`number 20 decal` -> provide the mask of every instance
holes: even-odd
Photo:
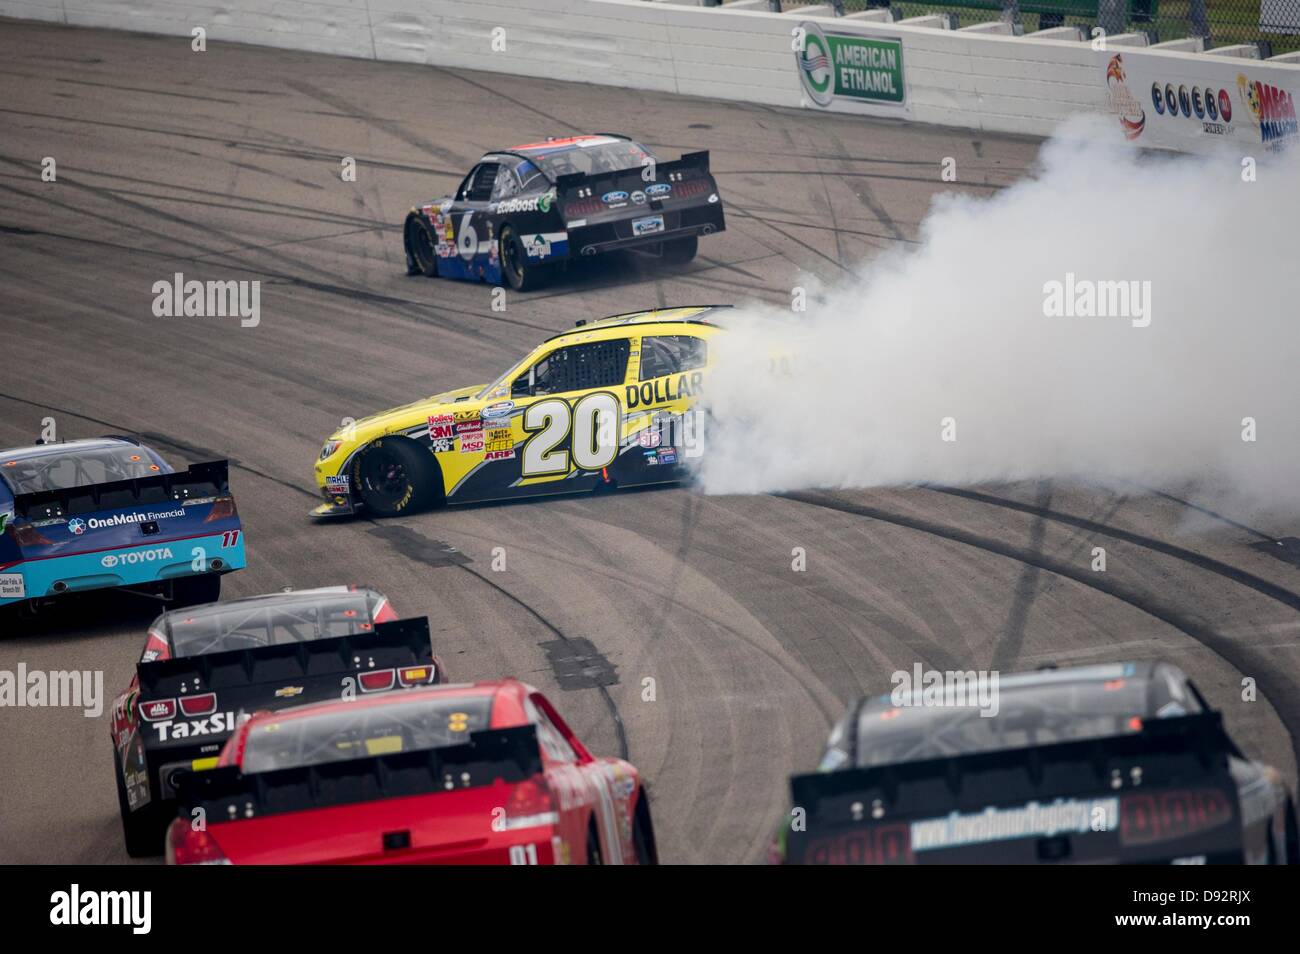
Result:
[[[528,406],[523,417],[523,429],[531,435],[524,447],[521,471],[524,478],[568,474],[572,465],[583,471],[598,471],[614,462],[618,452],[619,414],[618,398],[610,392],[597,392],[583,396],[571,406],[565,400],[557,398],[540,401]],[[572,433],[571,451],[557,447]]]

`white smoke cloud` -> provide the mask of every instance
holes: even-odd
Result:
[[[728,322],[705,404],[716,419],[698,477],[707,492],[730,493],[1059,477],[1177,487],[1192,483],[1231,490],[1240,503],[1300,513],[1300,238],[1300,162],[1259,157],[1257,182],[1242,182],[1241,153],[1205,158],[1142,155],[1085,123],[1073,124],[1043,147],[1037,174],[990,198],[944,195],[923,223],[920,249],[882,257],[865,267],[860,278],[826,290],[800,316],[766,306],[743,307]],[[1045,284],[1065,281],[1070,272],[1076,281],[1150,282],[1149,319],[1044,316]],[[1243,417],[1256,420],[1256,441],[1242,441]],[[772,358],[790,357],[789,374],[771,373]],[[941,421],[954,421],[956,441],[943,441]]]

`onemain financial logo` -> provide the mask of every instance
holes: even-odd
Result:
[[[151,933],[151,891],[82,891],[75,882],[68,891],[56,891],[51,896],[50,923],[57,926],[130,926],[134,934],[141,935]]]
[[[795,43],[795,57],[803,90],[813,105],[829,109],[839,100],[869,104],[902,105],[905,99],[902,40],[841,33],[826,33],[816,23],[805,21],[799,25]]]
[[[77,536],[87,530],[94,530],[136,524],[164,519],[181,518],[186,515],[184,509],[180,508],[172,511],[149,513],[138,512],[118,514],[105,518],[90,517],[83,520],[79,518],[74,518],[68,522],[69,530]]]

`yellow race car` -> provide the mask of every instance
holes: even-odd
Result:
[[[725,306],[696,306],[628,313],[588,323],[579,321],[575,329],[551,337],[490,384],[449,391],[348,424],[326,440],[315,466],[315,480],[326,501],[312,512],[318,518],[364,511],[376,515],[397,515],[436,505],[587,491],[603,486],[633,486],[681,480],[688,460],[702,451],[702,422],[692,406],[704,387],[710,364],[710,342],[721,330],[713,321]]]

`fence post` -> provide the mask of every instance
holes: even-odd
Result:
[[[1019,0],[1002,0],[1001,20],[1008,23],[1017,28],[1022,28],[1022,20]]]
[[[1098,7],[1098,25],[1103,28],[1108,36],[1118,35],[1124,33],[1127,27],[1126,7],[1125,0],[1099,0]]]

